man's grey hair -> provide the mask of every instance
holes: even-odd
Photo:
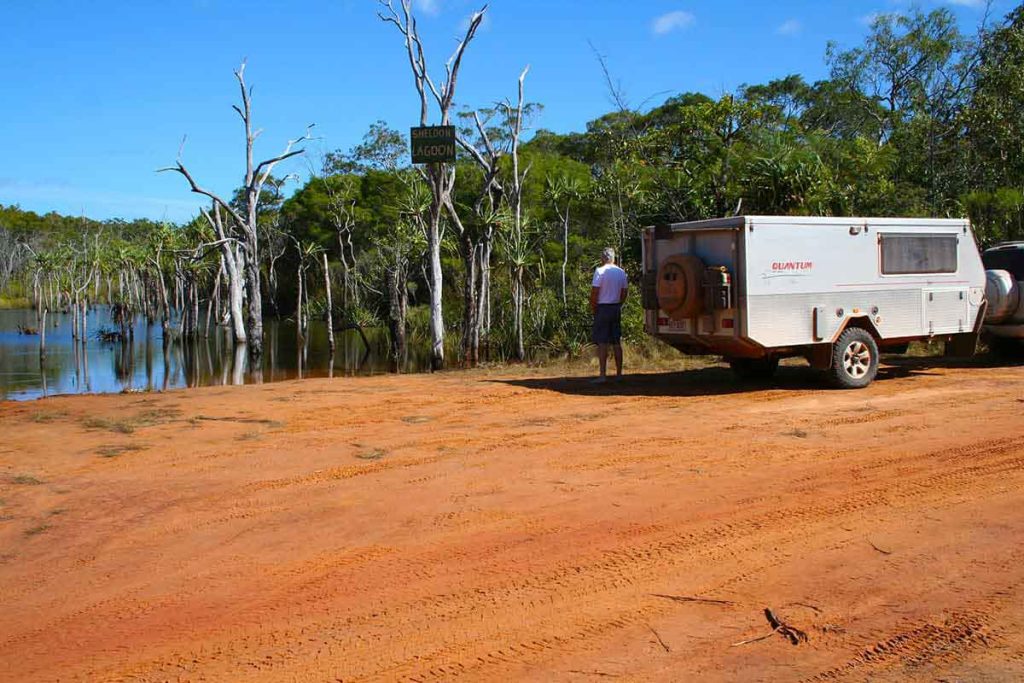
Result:
[[[613,263],[615,260],[615,252],[613,248],[609,247],[603,249],[601,257],[604,263]]]

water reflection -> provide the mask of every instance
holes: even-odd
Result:
[[[46,319],[46,354],[40,357],[40,336],[18,334],[18,326],[35,327],[37,323],[32,310],[0,310],[0,399],[21,400],[56,394],[153,390],[212,385],[272,382],[295,378],[382,373],[393,369],[388,359],[387,336],[383,330],[366,329],[366,341],[354,330],[336,332],[336,353],[330,354],[325,323],[311,320],[304,339],[298,335],[294,322],[265,320],[265,354],[261,367],[250,367],[245,347],[234,347],[227,329],[211,330],[210,338],[178,339],[165,344],[159,325],[146,325],[143,319],[136,320],[129,341],[108,343],[93,337],[82,343],[72,340],[70,315],[52,312]],[[89,312],[88,329],[112,328],[108,307],[101,306]],[[429,369],[428,348],[419,353],[412,352],[403,367],[403,372],[417,372]]]

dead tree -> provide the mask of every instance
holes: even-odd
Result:
[[[423,127],[429,124],[429,97],[433,95],[440,112],[440,125],[450,125],[450,110],[455,94],[458,75],[465,50],[475,35],[484,17],[486,5],[471,17],[465,35],[446,64],[446,79],[438,89],[428,73],[424,48],[419,36],[416,21],[412,12],[412,0],[401,0],[401,15],[396,11],[391,0],[378,0],[388,11],[378,15],[382,21],[394,24],[404,37],[409,62],[420,101],[420,122]],[[458,219],[451,197],[455,181],[456,168],[454,164],[431,164],[421,172],[431,191],[432,197],[429,213],[428,229],[429,279],[432,342],[431,361],[432,369],[441,369],[444,361],[444,328],[442,310],[441,219],[446,211],[457,225]]]
[[[506,255],[509,260],[516,346],[515,352],[517,360],[525,360],[524,327],[525,291],[525,274],[531,246],[525,230],[525,223],[522,209],[523,185],[530,170],[530,165],[520,171],[519,147],[524,124],[524,81],[530,67],[526,67],[518,78],[518,98],[515,106],[508,102],[502,105],[505,112],[510,140],[510,153],[512,164],[512,171],[509,183],[507,200],[511,216],[509,232],[506,236]]]
[[[335,187],[333,179],[325,172],[321,177],[322,184],[329,199],[327,210],[337,238],[339,258],[342,268],[342,278],[343,282],[342,299],[343,307],[347,309],[350,304],[359,305],[359,289],[354,280],[357,264],[357,259],[353,241],[353,237],[357,226],[356,215],[356,189],[344,178],[342,188]]]
[[[473,111],[472,116],[478,137],[475,145],[461,135],[457,136],[458,144],[480,165],[483,175],[480,190],[474,203],[474,214],[480,226],[479,231],[474,234],[464,230],[460,233],[460,243],[465,268],[463,334],[463,357],[470,364],[475,364],[479,359],[481,332],[485,335],[489,332],[490,268],[494,234],[497,218],[503,195],[503,189],[500,182],[501,160],[505,153],[505,147],[493,141],[478,111]],[[494,110],[488,110],[487,115],[493,115]]]
[[[277,209],[263,214],[260,221],[261,241],[261,249],[265,252],[264,259],[266,267],[267,285],[267,293],[270,299],[270,306],[275,316],[280,319],[280,309],[278,299],[278,262],[287,252],[289,241],[282,225],[282,215],[279,207],[283,199],[281,189],[288,177],[281,180],[269,178],[270,195]]]
[[[0,291],[4,290],[17,273],[21,272],[26,266],[30,256],[34,254],[28,244],[24,243],[11,232],[0,225]]]
[[[203,334],[204,338],[209,338],[211,320],[214,310],[215,303],[219,313],[220,284],[224,271],[224,257],[220,254],[218,262],[218,270],[214,278],[212,291],[207,301],[207,307],[204,330]]]
[[[306,273],[309,268],[317,265],[320,248],[315,242],[301,242],[292,236],[298,258],[296,273],[298,287],[296,311],[296,319],[298,336],[304,346],[308,338],[309,289],[306,280]]]
[[[251,106],[252,87],[247,87],[244,79],[245,61],[234,74],[240,89],[242,106],[232,105],[242,120],[245,132],[246,146],[246,166],[244,182],[242,189],[242,206],[237,209],[216,194],[200,186],[182,163],[180,149],[176,165],[161,170],[178,172],[186,179],[192,192],[207,196],[231,218],[232,231],[237,231],[244,258],[244,268],[233,276],[243,278],[248,304],[246,330],[242,337],[248,341],[249,354],[255,362],[263,356],[263,330],[258,218],[263,187],[276,165],[280,162],[303,153],[304,149],[292,149],[299,142],[310,139],[311,124],[302,137],[289,141],[281,154],[259,162],[254,162],[254,144],[262,130],[253,130]]]
[[[87,238],[83,238],[83,244],[81,252],[73,249],[69,271],[69,299],[73,321],[73,336],[82,344],[87,343],[87,333],[88,301],[87,290],[99,269],[99,248],[100,234],[96,232],[91,252]]]
[[[566,175],[560,175],[547,178],[545,192],[561,224],[563,241],[563,257],[561,267],[561,295],[563,310],[568,310],[567,291],[567,269],[569,257],[569,241],[571,208],[574,201],[578,201],[581,196],[581,188],[578,179]]]

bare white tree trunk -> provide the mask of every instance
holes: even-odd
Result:
[[[232,376],[231,383],[234,385],[240,385],[244,384],[245,368],[247,357],[245,350],[246,346],[242,344],[236,344],[234,354],[232,366]]]
[[[241,274],[237,265],[237,259],[233,258],[225,258],[225,267],[228,275],[229,291],[229,311],[235,344],[246,344],[248,340],[243,314],[243,302],[244,288]]]
[[[46,356],[46,318],[49,311],[49,304],[44,304],[41,315],[41,324],[39,328],[40,340],[40,356],[41,360],[44,360]]]
[[[428,229],[429,276],[430,296],[430,325],[432,342],[431,355],[431,366],[434,371],[442,368],[444,363],[444,330],[442,294],[443,281],[440,251],[441,238],[440,225],[440,212],[432,207]]]
[[[303,309],[304,270],[304,269],[301,260],[297,272],[297,283],[298,287],[296,313],[297,336],[304,341],[304,327],[303,322],[304,318]]]
[[[223,256],[221,256],[219,262],[219,268],[214,280],[214,286],[211,294],[207,301],[207,309],[205,322],[204,337],[208,339],[209,335],[212,315],[215,301],[218,301],[218,309],[219,307],[219,295],[220,283],[223,272],[224,264]]]
[[[80,303],[81,319],[81,342],[84,346],[87,342],[88,336],[88,326],[87,319],[88,309],[87,302],[84,298]]]
[[[332,294],[329,266],[326,252],[322,254],[327,304],[327,329],[330,353],[333,366],[333,358],[335,351],[335,341],[333,327]]]
[[[491,257],[493,249],[492,237],[488,236],[481,246],[480,265],[481,272],[480,281],[480,293],[478,300],[480,311],[478,318],[480,332],[485,350],[487,354],[487,360],[490,360],[489,347],[489,336],[492,324],[491,315],[492,310],[491,301]]]
[[[563,309],[567,308],[567,267],[569,255],[569,228],[570,208],[567,203],[562,223],[563,221],[563,260],[561,268],[561,290]]]
[[[214,230],[218,240],[221,253],[221,265],[227,275],[229,296],[229,310],[235,342],[239,344],[245,344],[247,340],[246,328],[243,313],[243,296],[244,286],[235,242],[226,236],[221,213],[221,207],[215,203],[211,212],[203,208],[203,213]],[[221,270],[217,272],[219,279]]]

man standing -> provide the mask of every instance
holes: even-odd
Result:
[[[607,358],[609,345],[614,347],[617,377],[621,377],[622,373],[623,354],[621,346],[621,307],[626,298],[628,283],[625,271],[615,264],[615,251],[611,248],[605,248],[602,253],[602,265],[595,270],[590,297],[590,304],[594,317],[592,334],[594,342],[598,348],[600,376],[593,381],[597,383],[604,383],[606,379]]]

